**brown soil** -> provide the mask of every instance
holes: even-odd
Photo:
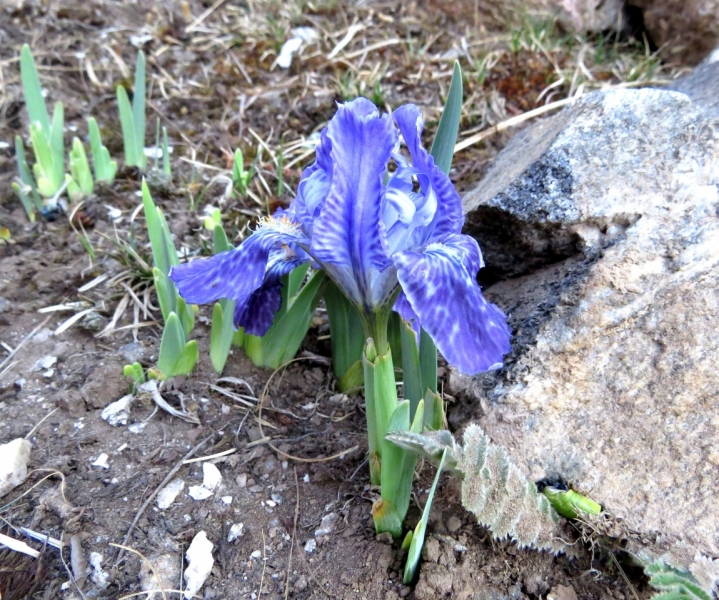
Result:
[[[114,105],[114,85],[132,82],[119,63],[132,70],[136,51],[127,40],[147,31],[148,72],[151,76],[148,130],[159,115],[174,143],[175,186],[154,190],[179,243],[195,249],[208,243],[195,208],[218,200],[224,184],[212,185],[209,165],[227,169],[230,150],[242,146],[249,162],[261,151],[257,165],[267,184],[253,182],[253,197],[229,201],[223,210],[228,228],[236,235],[254,217],[289,200],[305,161],[291,162],[307,149],[289,143],[322,127],[344,94],[374,93],[373,72],[381,74],[381,101],[390,106],[413,100],[426,111],[430,137],[448,84],[451,62],[427,58],[450,50],[461,35],[503,33],[498,16],[471,3],[372,3],[360,9],[340,4],[226,2],[188,33],[188,27],[212,2],[138,3],[89,0],[58,3],[22,2],[0,9],[0,121],[7,148],[0,149],[0,224],[11,231],[11,242],[0,248],[0,444],[32,433],[31,475],[1,502],[2,533],[22,537],[14,528],[27,527],[67,542],[63,552],[47,547],[39,561],[0,549],[0,592],[3,598],[123,598],[140,591],[141,554],[157,567],[167,555],[179,574],[189,542],[202,529],[214,545],[215,566],[200,595],[205,598],[533,598],[624,598],[649,596],[638,573],[631,573],[634,593],[606,554],[582,551],[573,559],[520,550],[490,538],[461,507],[456,484],[444,477],[435,503],[418,584],[402,586],[403,555],[397,545],[375,538],[369,509],[376,493],[368,484],[363,411],[359,399],[334,394],[325,324],[319,316],[305,343],[310,356],[283,369],[270,381],[260,414],[256,400],[237,400],[209,388],[214,383],[233,393],[259,398],[272,372],[255,367],[237,349],[222,376],[244,379],[253,391],[231,382],[220,382],[207,357],[207,308],[193,334],[201,346],[201,360],[191,377],[176,379],[162,391],[168,402],[197,416],[199,427],[158,410],[148,397],[135,399],[128,426],[112,427],[100,418],[102,408],[129,392],[121,367],[134,360],[153,366],[161,328],[154,322],[149,274],[123,250],[129,243],[147,260],[148,250],[142,217],[130,220],[137,205],[138,173],[124,169],[112,187],[99,190],[73,224],[86,227],[97,256],[91,261],[65,215],[29,224],[8,185],[16,173],[11,138],[28,130],[16,63],[21,43],[31,42],[50,99],[64,102],[67,126],[84,134],[86,116],[97,115],[110,153],[119,158],[123,149]],[[540,52],[525,61],[523,55],[502,59],[503,71],[480,82],[467,80],[467,127],[496,122],[486,102],[471,104],[480,93],[504,93],[511,112],[530,109],[552,76]],[[181,465],[174,476],[185,481],[185,489],[166,511],[145,502],[193,447],[197,458],[234,450],[214,461],[223,475],[222,485],[209,500],[192,500],[186,489],[202,482],[202,462]],[[405,42],[389,45],[361,66],[359,54],[333,62],[326,57],[356,17],[367,26],[365,45],[396,38]],[[312,47],[286,72],[271,66],[290,26],[316,26],[323,45]],[[461,192],[477,179],[503,140],[499,138],[462,154],[453,173]],[[88,560],[92,552],[100,553],[110,580],[104,589],[88,574],[70,586],[73,559]],[[53,332],[73,311],[38,313],[41,308],[75,302],[97,310],[58,335]],[[408,524],[415,525],[434,471],[420,468]],[[288,149],[283,168],[284,190],[277,190],[276,156],[283,141]],[[314,537],[322,518],[336,514],[332,532]],[[100,274],[108,279],[85,293],[77,290]],[[243,534],[228,544],[229,528],[242,522]],[[72,558],[68,542],[73,535],[83,551]],[[109,456],[107,469],[91,465],[103,452]],[[112,222],[107,207],[122,210],[122,221]],[[37,364],[45,356],[58,359],[51,367]],[[96,335],[116,316],[109,335]],[[317,543],[313,553],[305,549],[309,539]],[[262,138],[272,152],[258,150]],[[362,49],[356,39],[347,51]]]

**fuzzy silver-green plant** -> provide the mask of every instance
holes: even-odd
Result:
[[[446,467],[462,479],[462,505],[477,517],[479,523],[487,527],[496,539],[507,538],[516,542],[518,546],[550,551],[556,554],[569,551],[569,547],[561,538],[558,526],[561,519],[546,497],[539,493],[534,483],[528,480],[511,461],[505,449],[492,443],[479,426],[472,424],[466,428],[463,438],[463,446],[457,444],[450,432],[444,430],[419,434],[405,431],[388,433],[387,439],[404,448],[415,451],[437,463],[446,449]]]
[[[650,577],[649,581],[650,585],[661,591],[652,597],[652,600],[711,600],[712,594],[704,588],[690,572],[673,567],[662,560],[657,560],[645,565],[645,573]]]

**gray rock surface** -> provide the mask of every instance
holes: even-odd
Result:
[[[487,295],[506,310],[515,333],[514,348],[502,371],[473,378],[451,375],[454,392],[479,400],[481,412],[474,415],[493,442],[507,446],[513,460],[533,479],[561,474],[579,491],[590,495],[632,530],[631,549],[667,558],[678,566],[687,566],[707,585],[719,577],[719,533],[719,368],[719,129],[700,105],[674,91],[644,89],[594,92],[555,117],[523,131],[512,140],[478,188],[464,197],[469,232],[478,237],[490,270],[505,280],[492,287]]]
[[[689,74],[679,78],[670,85],[669,89],[681,92],[689,96],[693,103],[701,108],[710,120],[719,120],[719,47],[717,47],[708,57]]]

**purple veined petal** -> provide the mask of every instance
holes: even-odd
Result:
[[[398,313],[401,318],[409,323],[415,333],[417,346],[419,347],[420,341],[420,334],[421,330],[419,318],[409,303],[403,291],[401,291],[396,300],[393,310]]]
[[[235,328],[243,327],[247,334],[261,336],[265,334],[272,324],[274,316],[281,306],[282,302],[281,292],[282,288],[281,278],[311,258],[302,249],[293,244],[272,252],[269,257],[264,280],[261,286],[243,300],[235,302],[234,322]]]
[[[510,350],[510,331],[506,323],[506,317],[498,307],[488,302],[482,295],[475,278],[482,260],[477,243],[472,237],[452,233],[428,245],[424,252],[406,251],[393,255],[399,281],[413,311],[417,314],[421,326],[426,330],[449,363],[457,367],[462,373],[473,374],[499,368],[506,353]]]
[[[403,291],[399,293],[394,305],[393,310],[399,314],[402,319],[411,323],[414,328],[419,332],[419,319],[406,297]]]
[[[400,107],[393,112],[393,118],[401,132],[412,158],[412,166],[426,175],[427,180],[420,180],[424,194],[429,194],[430,187],[436,196],[437,202],[436,216],[433,235],[438,236],[460,232],[464,222],[461,200],[448,176],[435,165],[433,157],[421,146],[421,136],[423,128],[423,118],[418,108],[412,104],[407,104]]]
[[[277,281],[272,283],[264,283],[242,302],[238,301],[235,306],[234,315],[234,324],[235,328],[243,327],[247,335],[263,336],[271,326],[276,312],[280,309],[282,303],[281,292],[282,286],[281,282]]]
[[[327,136],[326,127],[321,134],[320,141],[316,151],[316,160],[312,165],[305,169],[301,177],[296,198],[291,203],[290,210],[297,220],[302,223],[303,229],[307,236],[311,237],[314,220],[319,214],[329,191],[332,175],[331,142]]]
[[[238,247],[232,250],[218,254],[208,259],[202,259],[173,267],[168,277],[175,283],[181,296],[190,304],[203,304],[226,298],[242,302],[263,283],[269,256],[271,251],[296,242],[306,242],[306,238],[301,232],[298,225],[285,216],[279,218],[271,217],[263,220],[256,231]]]
[[[437,205],[437,198],[427,176],[422,172],[410,167],[400,167],[392,176],[386,186],[382,215],[382,221],[386,231],[386,242],[387,252],[390,256],[397,251],[424,246],[434,233],[434,222]],[[423,187],[428,193],[414,190],[414,177],[419,181],[424,183]]]
[[[310,252],[344,292],[353,293],[352,301],[371,310],[371,282],[373,271],[381,271],[391,264],[381,241],[380,217],[383,187],[382,182],[388,162],[398,137],[389,115],[380,116],[376,107],[367,99],[359,98],[340,107],[328,126],[327,133],[332,145],[331,154],[333,169],[331,187],[320,214],[314,223]]]

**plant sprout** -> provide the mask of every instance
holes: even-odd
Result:
[[[22,48],[20,61],[22,86],[30,121],[30,134],[35,156],[36,162],[33,166],[37,189],[43,197],[54,199],[66,185],[64,167],[64,110],[61,102],[56,103],[51,122],[42,93],[38,73],[29,47],[26,43]]]
[[[144,151],[145,133],[145,88],[146,84],[145,79],[146,67],[144,53],[140,51],[137,57],[132,105],[130,102],[127,92],[123,86],[117,86],[116,93],[123,136],[125,159],[126,166],[134,166],[144,171],[146,167],[146,156]]]

